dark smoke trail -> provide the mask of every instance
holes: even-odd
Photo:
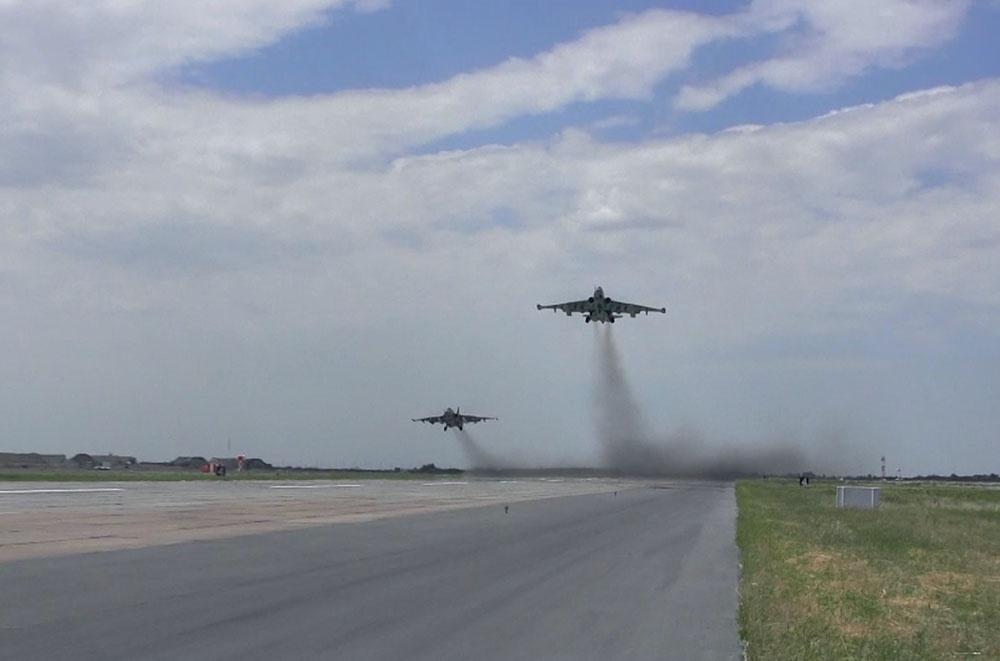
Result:
[[[646,463],[642,458],[647,449],[644,442],[651,438],[640,410],[625,379],[620,356],[613,340],[611,327],[596,329],[598,343],[598,373],[595,407],[604,460],[609,467],[632,470]]]
[[[501,461],[495,456],[483,448],[472,436],[469,432],[465,430],[455,429],[455,434],[466,455],[470,468],[475,469],[499,469],[504,467]]]
[[[760,448],[731,447],[711,452],[698,434],[693,432],[676,432],[664,438],[656,438],[649,430],[626,379],[620,355],[614,342],[611,326],[599,331],[597,346],[597,369],[594,413],[606,467],[629,475],[687,477],[725,478],[766,473],[777,474],[799,472],[806,466],[805,458],[800,450],[789,445],[772,445]]]

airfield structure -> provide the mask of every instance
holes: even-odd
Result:
[[[879,508],[880,504],[880,487],[846,486],[838,486],[836,494],[836,508],[874,510]]]

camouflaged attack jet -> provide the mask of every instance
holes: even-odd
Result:
[[[647,314],[651,312],[666,313],[666,308],[656,308],[614,300],[605,296],[602,287],[597,287],[592,296],[585,300],[547,305],[537,305],[537,310],[550,309],[554,311],[561,310],[568,316],[572,316],[575,311],[585,315],[585,322],[613,323],[626,314],[633,318],[640,312]]]
[[[476,423],[488,420],[496,420],[499,418],[493,417],[485,417],[460,414],[460,406],[453,411],[449,406],[441,416],[433,416],[424,418],[410,419],[415,422],[422,422],[434,424],[443,424],[445,432],[451,427],[456,427],[461,431],[463,428],[464,424],[469,424]]]

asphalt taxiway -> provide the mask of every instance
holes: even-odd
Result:
[[[731,483],[638,483],[619,491],[514,502],[506,514],[503,504],[168,545],[0,563],[0,657],[16,659],[259,659],[286,658],[399,659],[740,659],[736,622],[738,568],[735,541],[735,502]]]

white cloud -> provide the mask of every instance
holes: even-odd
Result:
[[[594,131],[601,131],[625,127],[635,126],[639,124],[639,118],[632,115],[625,115],[621,114],[606,117],[588,124],[588,129]]]
[[[843,0],[835,2],[811,2],[800,0],[756,0],[745,18],[750,33],[777,31],[786,41],[779,56],[742,66],[711,82],[684,86],[674,102],[680,110],[700,111],[709,109],[752,85],[761,84],[784,91],[809,92],[834,88],[870,68],[894,68],[903,66],[923,53],[948,41],[954,37],[969,5],[968,0],[885,0],[874,4],[863,0]]]
[[[997,83],[986,82],[843,111],[804,123],[628,144],[604,144],[575,129],[547,143],[397,158],[387,168],[331,166],[322,151],[307,148],[309,138],[322,145],[321,128],[287,119],[283,104],[264,106],[299,147],[273,146],[265,135],[253,145],[260,161],[280,171],[285,157],[297,166],[283,177],[234,160],[226,141],[147,143],[128,160],[108,162],[98,179],[53,187],[10,189],[4,194],[11,263],[47,271],[42,261],[31,264],[19,248],[55,246],[76,257],[101,256],[89,267],[112,278],[116,268],[143,269],[134,255],[156,249],[156,237],[163,239],[164,257],[184,250],[185,242],[228,236],[221,259],[240,273],[295,268],[262,255],[293,255],[306,273],[329,253],[349,272],[374,259],[398,260],[443,286],[455,273],[446,266],[456,259],[509,260],[507,267],[529,279],[559,263],[601,270],[627,257],[632,267],[645,263],[662,282],[709,282],[724,278],[740,295],[721,297],[719,315],[730,305],[749,306],[751,286],[799,308],[812,324],[819,300],[834,306],[844,291],[867,285],[912,294],[931,293],[974,304],[997,305],[998,276],[978,263],[993,251],[991,218],[1000,150],[1000,131],[993,111],[1000,101]],[[345,295],[354,306],[386,294],[378,281],[353,286]],[[760,316],[750,306],[746,318],[761,334],[803,318]],[[214,263],[199,251],[199,272]],[[137,243],[144,227],[162,227]],[[158,266],[149,277],[164,276]],[[197,230],[202,223],[218,229]]]
[[[203,92],[157,89],[142,83],[142,77],[178,64],[256,48],[293,29],[322,19],[322,10],[337,2],[301,2],[294,4],[243,5],[205,9],[162,9],[160,4],[130,6],[129,11],[116,11],[118,5],[95,5],[59,12],[49,5],[27,5],[7,11],[5,29],[16,36],[3,41],[7,99],[13,103],[4,111],[7,126],[28,125],[36,122],[65,123],[68,142],[99,132],[107,143],[132,142],[138,133],[153,147],[179,145],[189,156],[198,145],[214,144],[220,169],[239,163],[259,163],[259,158],[282,159],[282,168],[305,152],[313,162],[355,160],[400,150],[471,129],[493,126],[517,116],[549,112],[578,101],[646,97],[664,76],[685,66],[695,48],[734,31],[729,21],[682,12],[654,11],[623,18],[619,23],[592,31],[530,59],[512,58],[493,67],[461,75],[442,82],[397,90],[370,90],[268,101],[226,98]],[[49,57],[34,62],[33,44],[58,43]],[[106,126],[128,124],[129,136],[116,136]]]
[[[185,63],[239,54],[271,43],[287,33],[323,21],[327,12],[353,4],[360,9],[369,7],[369,1],[335,0],[288,0],[278,3],[261,0],[225,0],[207,3],[98,0],[82,3],[65,0],[41,0],[27,3],[5,3],[0,6],[0,21],[3,37],[0,43],[4,56],[4,75],[28,79],[34,85],[53,83],[74,87],[108,87]]]

